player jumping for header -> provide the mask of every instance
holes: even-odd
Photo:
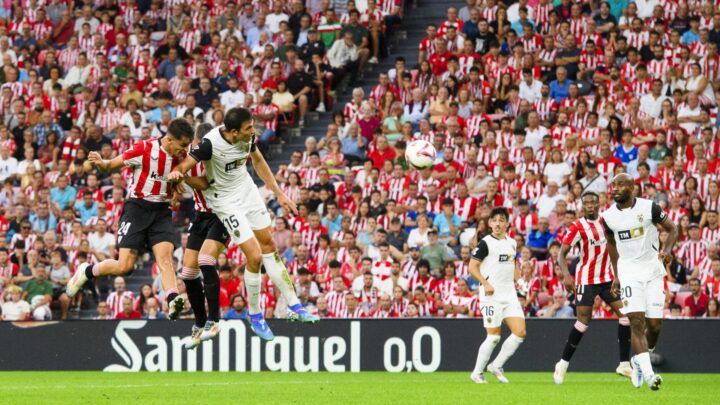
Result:
[[[622,173],[614,177],[612,184],[615,204],[602,214],[602,219],[606,232],[609,254],[615,275],[612,285],[613,294],[620,294],[623,301],[622,312],[630,318],[632,347],[635,354],[631,361],[633,372],[631,379],[634,386],[640,388],[644,380],[652,390],[658,390],[662,382],[662,377],[654,372],[651,363],[650,354],[655,348],[661,329],[665,299],[664,286],[665,266],[672,258],[672,251],[677,235],[676,227],[661,208],[651,200],[633,197],[632,194],[635,183],[630,175]],[[663,250],[659,251],[660,246],[658,231],[656,225],[660,225],[668,234]]]
[[[516,242],[506,234],[509,224],[509,214],[505,208],[495,208],[491,211],[489,222],[492,232],[480,240],[473,252],[469,268],[471,275],[481,283],[480,294],[481,311],[487,335],[479,349],[475,367],[471,375],[472,381],[482,384],[486,383],[483,372],[487,365],[487,370],[495,375],[501,383],[510,383],[503,372],[503,365],[510,358],[525,339],[526,331],[524,313],[518,300],[514,282],[521,276],[516,261]],[[512,333],[504,342],[498,355],[492,363],[487,364],[494,349],[501,339],[501,325],[503,320]]]
[[[118,260],[108,259],[91,266],[86,263],[80,265],[66,287],[67,296],[73,297],[89,279],[102,276],[124,275],[132,271],[138,256],[138,252],[146,248],[151,248],[160,269],[162,285],[169,307],[169,319],[176,319],[183,310],[185,299],[178,294],[176,276],[172,255],[176,246],[179,245],[177,230],[173,224],[170,203],[173,191],[167,177],[171,171],[185,156],[192,140],[194,131],[188,121],[181,117],[170,121],[167,134],[160,138],[144,140],[137,143],[129,150],[111,160],[105,160],[96,152],[91,152],[88,156],[88,162],[105,171],[111,171],[126,166],[132,166],[134,170],[133,184],[128,198],[124,204],[117,235],[119,250]],[[187,183],[194,187],[203,188],[209,186],[204,178],[190,178]]]
[[[571,358],[585,333],[591,320],[594,301],[598,295],[606,302],[619,317],[618,336],[620,355],[620,363],[616,370],[619,375],[630,377],[631,367],[629,362],[630,342],[630,333],[629,320],[620,311],[622,305],[620,297],[612,294],[611,288],[613,277],[607,247],[605,232],[599,217],[599,196],[592,191],[582,195],[582,208],[585,216],[575,221],[570,225],[562,243],[558,260],[558,264],[563,273],[563,283],[567,291],[573,292],[577,300],[577,320],[567,340],[561,359],[555,366],[554,378],[555,384],[562,384]],[[565,259],[568,253],[577,243],[580,247],[580,261],[577,266],[574,281],[568,270]]]
[[[297,213],[296,205],[280,189],[267,163],[255,144],[255,132],[252,114],[247,109],[233,108],[226,115],[222,126],[215,128],[206,135],[201,143],[190,152],[187,158],[168,175],[171,181],[181,181],[187,172],[199,162],[205,162],[205,175],[210,185],[203,194],[208,204],[228,231],[234,243],[239,245],[247,259],[245,283],[247,289],[251,329],[263,339],[270,340],[275,337],[266,322],[260,308],[261,282],[260,266],[264,266],[270,279],[288,302],[292,320],[296,318],[303,322],[316,323],[320,319],[302,307],[295,293],[294,287],[272,239],[271,230],[271,218],[257,187],[247,171],[246,162],[249,157],[257,173],[287,212]],[[214,267],[216,261],[208,259],[200,265]]]

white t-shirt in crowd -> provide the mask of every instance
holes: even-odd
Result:
[[[101,237],[98,232],[94,232],[89,234],[88,239],[89,245],[93,252],[100,253],[107,255],[111,254],[111,247],[115,245],[115,236],[107,232]]]

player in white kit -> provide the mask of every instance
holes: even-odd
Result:
[[[247,171],[246,163],[249,157],[257,173],[287,212],[298,213],[295,203],[286,196],[279,187],[267,163],[255,144],[255,132],[252,114],[247,109],[233,108],[227,112],[222,126],[215,128],[204,136],[203,141],[190,152],[187,158],[170,173],[169,179],[175,181],[182,180],[187,172],[199,162],[204,162],[206,178],[210,186],[202,193],[208,204],[229,232],[232,242],[240,246],[247,260],[245,283],[247,290],[251,329],[263,339],[270,340],[275,337],[266,322],[260,308],[261,282],[260,266],[264,266],[270,279],[287,301],[291,312],[291,319],[314,324],[320,319],[302,307],[295,293],[294,287],[272,239],[271,230],[271,218],[257,187]]]
[[[631,342],[635,355],[631,361],[633,372],[631,379],[634,386],[640,388],[644,380],[652,390],[658,390],[663,379],[653,371],[649,352],[654,350],[661,328],[665,299],[664,286],[665,264],[672,260],[672,251],[677,235],[676,227],[661,208],[651,200],[633,197],[632,192],[635,184],[631,176],[625,173],[620,173],[612,180],[613,196],[616,203],[601,215],[606,232],[609,254],[615,275],[612,286],[613,294],[619,294],[623,302],[622,312],[629,317],[631,325]],[[668,234],[667,240],[661,252],[657,225],[661,226]]]
[[[487,370],[495,375],[501,383],[509,383],[504,374],[503,366],[525,339],[526,331],[524,313],[517,297],[515,282],[521,276],[516,260],[516,242],[506,234],[509,226],[509,214],[503,207],[492,209],[489,221],[492,233],[481,239],[472,253],[469,269],[471,275],[481,283],[480,292],[480,306],[487,335],[479,349],[475,367],[470,378],[477,383],[486,383],[483,373],[487,365]],[[499,353],[492,363],[487,364],[495,347],[501,339],[501,327],[503,320],[511,331],[511,335],[504,342]]]

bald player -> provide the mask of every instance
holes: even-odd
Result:
[[[624,172],[614,177],[612,183],[614,204],[601,215],[606,234],[609,254],[615,277],[612,283],[612,293],[621,297],[623,304],[622,312],[630,319],[631,329],[631,342],[635,356],[630,360],[633,370],[631,378],[634,387],[640,388],[644,380],[652,390],[658,390],[662,382],[662,377],[653,371],[649,355],[655,348],[661,328],[665,297],[664,288],[665,264],[672,260],[672,250],[677,237],[676,227],[663,210],[653,201],[632,196],[634,184],[633,178]],[[658,225],[668,233],[668,238],[662,247],[659,241]]]

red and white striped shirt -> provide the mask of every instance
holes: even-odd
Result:
[[[340,292],[332,291],[327,293],[325,297],[326,299],[328,311],[334,314],[338,314],[342,313],[345,309],[345,297],[348,292]]]
[[[180,39],[179,43],[181,47],[185,48],[188,53],[192,52],[194,48],[200,44],[201,34],[199,30],[195,29],[192,29],[188,31],[183,31],[180,35]]]
[[[582,257],[580,265],[576,268],[575,281],[576,285],[594,285],[609,282],[613,280],[604,229],[599,219],[593,221],[582,217],[571,224],[565,237],[562,243],[572,246],[580,242],[582,251]]]
[[[208,207],[207,203],[201,190],[192,189],[193,195],[194,204],[196,212],[212,213],[212,209]],[[190,171],[190,177],[199,177],[205,175],[205,171],[203,162],[199,162],[198,164],[193,167]]]
[[[111,317],[114,319],[123,309],[123,302],[124,298],[128,298],[134,301],[134,295],[132,291],[124,291],[120,294],[117,292],[113,292],[109,294],[106,300],[111,313]]]
[[[137,198],[152,202],[169,202],[172,195],[172,189],[168,184],[166,177],[171,171],[185,157],[175,157],[166,152],[161,145],[161,138],[144,140],[135,144],[132,149],[122,154],[123,160],[125,165],[134,167],[132,187],[129,188],[130,193],[129,198]]]
[[[701,258],[707,256],[707,241],[703,240],[693,241],[695,240],[688,240],[683,244],[678,252],[678,258],[683,260],[683,264],[688,268],[691,269],[699,262]]]

